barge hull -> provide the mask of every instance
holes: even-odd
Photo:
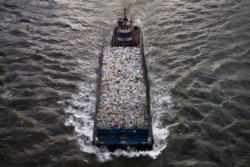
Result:
[[[99,147],[106,146],[111,150],[118,148],[126,149],[128,147],[134,147],[140,150],[151,150],[154,142],[152,132],[150,110],[150,102],[149,89],[145,59],[143,51],[143,47],[106,47],[100,57],[100,63],[96,99],[97,99],[94,129],[93,140],[93,144]],[[122,64],[123,64],[126,69],[122,68]],[[129,76],[127,75],[130,70]],[[131,56],[135,56],[132,59]]]

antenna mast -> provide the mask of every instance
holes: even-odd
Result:
[[[128,9],[124,8],[124,17],[123,18],[127,17],[126,16],[126,10]]]

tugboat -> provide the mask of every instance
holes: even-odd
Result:
[[[147,71],[144,53],[143,42],[139,27],[133,25],[131,20],[128,19],[126,15],[126,9],[124,9],[124,17],[117,20],[117,25],[114,29],[110,47],[104,47],[102,53],[99,58],[99,67],[96,92],[96,111],[94,117],[94,122],[93,139],[92,144],[98,147],[107,147],[111,152],[118,148],[125,149],[132,147],[136,148],[138,150],[150,150],[153,148],[154,140],[152,129],[152,121],[150,111],[150,95]]]
[[[124,10],[124,18],[119,18],[118,22],[117,20],[117,25],[114,30],[111,43],[111,46],[122,46],[126,47],[127,46],[134,47],[138,47],[140,44],[140,31],[139,27],[135,26],[133,26],[132,21],[133,20],[128,20],[127,16],[126,15],[126,7]]]

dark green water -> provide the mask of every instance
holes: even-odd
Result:
[[[38,167],[78,167],[128,167],[182,167],[186,166],[205,167],[247,167],[250,163],[250,12],[250,0],[139,0],[120,0],[116,1],[106,0],[101,1],[97,0],[0,0],[0,167]],[[101,152],[91,145],[91,141],[93,122],[92,117],[95,110],[95,88],[98,65],[98,56],[101,52],[102,45],[109,46],[113,27],[117,18],[121,16],[123,7],[128,7],[128,14],[135,24],[140,26],[143,33],[151,93],[151,110],[153,117],[153,125],[156,142],[152,151],[146,152],[128,152],[118,151],[112,154],[106,151]]]

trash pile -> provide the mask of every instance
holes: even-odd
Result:
[[[142,61],[141,52],[140,48],[132,47],[105,47],[103,54],[104,54],[102,65],[102,69],[101,73],[102,77],[100,91],[100,99],[98,108],[97,119],[97,127],[101,129],[119,128],[120,129],[147,128],[148,123],[145,119],[147,116],[147,108],[146,91],[145,82],[143,76]]]

